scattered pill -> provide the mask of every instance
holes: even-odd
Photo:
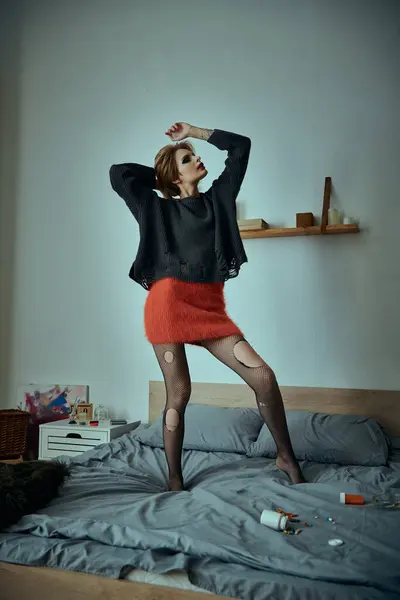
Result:
[[[339,539],[330,539],[328,543],[329,545],[335,547],[340,546],[344,544],[343,540]]]

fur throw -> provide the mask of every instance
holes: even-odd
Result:
[[[0,531],[16,523],[25,515],[33,513],[45,507],[51,500],[57,496],[60,487],[70,474],[69,469],[60,461],[42,461],[36,460],[12,464],[6,463],[0,463]]]

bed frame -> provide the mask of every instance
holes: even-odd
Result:
[[[291,387],[280,386],[286,410],[301,410],[334,414],[354,414],[372,417],[393,435],[400,435],[400,391],[348,389],[340,388]],[[191,403],[224,407],[256,407],[254,393],[246,384],[202,383],[192,383]],[[163,381],[149,381],[149,422],[156,420],[160,415],[165,405],[165,389]]]
[[[123,600],[224,600],[219,596],[148,584],[114,580],[98,576],[45,568],[30,567],[0,562],[1,600],[38,600],[67,600],[78,597],[83,600],[110,600],[114,597]],[[400,391],[359,390],[334,388],[281,387],[286,410],[305,410],[335,414],[357,414],[373,417],[392,434],[400,436]],[[248,407],[255,406],[254,394],[245,384],[193,383],[191,402],[199,404],[227,407]],[[149,381],[149,422],[152,422],[160,416],[165,404],[165,392],[164,383],[160,381]]]

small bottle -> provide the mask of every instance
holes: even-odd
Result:
[[[107,408],[102,404],[101,404],[96,407],[94,414],[95,420],[98,421],[100,426],[108,423],[109,417]]]
[[[288,522],[288,518],[286,515],[280,514],[274,511],[270,510],[263,510],[260,519],[260,523],[270,528],[274,529],[278,531],[283,531],[286,529]]]
[[[340,493],[340,503],[343,504],[361,505],[364,504],[364,499],[362,495],[356,494],[352,494]]]

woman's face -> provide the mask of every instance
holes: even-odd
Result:
[[[187,184],[193,184],[197,183],[206,176],[208,172],[204,165],[201,161],[200,157],[196,155],[189,150],[185,149],[180,149],[176,151],[175,157],[179,175],[179,181],[176,183]]]

